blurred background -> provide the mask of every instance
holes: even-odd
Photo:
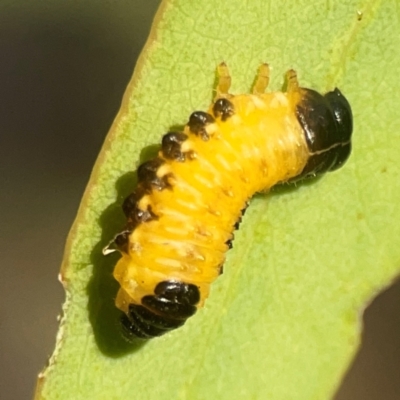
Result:
[[[119,108],[123,93],[132,73],[137,58],[147,37],[160,0],[88,0],[80,2],[71,0],[57,1],[0,0],[0,174],[0,399],[23,400],[32,398],[37,373],[42,369],[54,347],[58,316],[64,297],[63,290],[57,280],[65,240],[74,218],[93,165],[106,134]],[[377,297],[366,312],[363,345],[334,400],[400,400],[400,281]]]

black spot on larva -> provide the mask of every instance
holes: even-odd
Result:
[[[129,236],[139,224],[144,223],[158,219],[158,217],[152,210],[151,206],[147,206],[147,210],[140,210],[136,204],[135,207],[129,210],[128,220],[124,230],[115,236],[114,241],[115,244],[119,250],[128,253]]]
[[[181,132],[169,132],[163,136],[162,141],[162,153],[165,158],[182,162],[186,159],[185,153],[181,152],[181,145],[189,137],[185,133]]]
[[[167,316],[173,319],[180,319],[184,320],[195,314],[196,310],[196,307],[189,304],[182,304],[160,299],[154,296],[146,296],[142,298],[142,304],[146,307],[152,311],[163,316]]]
[[[128,220],[124,231],[119,234],[114,241],[117,245],[116,239],[120,236],[119,240],[121,244],[125,241],[126,232],[130,233],[141,223],[143,223],[158,219],[158,215],[154,213],[150,205],[148,206],[146,210],[141,209],[138,204],[141,198],[146,195],[148,191],[146,191],[141,185],[137,189],[126,198],[122,206],[124,213]]]
[[[164,281],[159,283],[156,287],[153,295],[144,296],[142,299],[142,305],[154,313],[170,319],[175,319],[184,320],[193,315],[196,311],[195,305],[199,302],[200,298],[199,288],[193,284],[189,284],[177,281]]]
[[[175,319],[160,315],[143,306],[134,304],[130,304],[128,314],[124,314],[121,318],[124,336],[129,340],[132,340],[137,338],[146,339],[150,339],[164,334],[171,330],[175,329],[181,326],[185,323],[186,319]]]
[[[160,158],[157,157],[153,159],[146,162],[145,162],[139,166],[137,174],[138,174],[139,181],[144,181],[153,179],[155,174],[160,167],[166,162]]]
[[[155,295],[159,298],[177,303],[195,305],[200,301],[200,295],[198,287],[192,284],[189,284],[178,281],[164,281],[159,283],[156,287],[154,291]]]
[[[309,176],[313,176],[337,169],[342,166],[349,156],[351,151],[351,137],[353,125],[351,108],[348,102],[338,89],[328,93],[324,96],[313,90],[309,89],[302,89],[303,98],[296,107],[296,115],[299,122],[302,127],[311,156],[301,174],[291,180],[293,181],[302,179]]]
[[[121,321],[123,328],[123,332],[128,339],[132,339],[136,337],[147,339],[162,335],[169,331],[177,328],[181,326],[185,323],[186,319],[193,315],[197,310],[195,305],[200,301],[200,294],[199,289],[196,285],[175,281],[162,281],[155,287],[154,294],[142,297],[142,305],[130,304],[128,313],[122,317]]]
[[[135,323],[130,320],[126,314],[122,314],[120,318],[120,321],[122,329],[122,333],[123,337],[129,341],[133,341],[136,339],[151,339],[152,337],[147,335],[141,330],[139,328]]]
[[[129,218],[132,212],[136,206],[136,204],[138,200],[137,196],[135,192],[134,192],[125,198],[125,199],[122,205],[122,209],[126,217]]]
[[[152,214],[151,207],[148,211],[144,212],[138,209],[138,205],[137,204],[141,197],[146,193],[142,190],[138,189],[125,198],[122,207],[124,213],[127,218],[127,222],[125,226],[124,230],[117,234],[114,238],[114,243],[119,250],[128,253],[129,237],[131,233],[141,222],[145,222],[154,219],[158,218],[153,212]]]
[[[166,330],[158,328],[141,320],[136,314],[130,314],[129,316],[124,313],[121,317],[122,332],[126,339],[130,341],[138,338],[143,339],[150,339],[161,335],[167,332]]]
[[[229,100],[224,98],[220,98],[214,103],[213,108],[213,113],[215,117],[216,118],[220,117],[222,121],[225,121],[234,114],[234,108],[233,104]]]
[[[127,218],[130,218],[135,209],[137,208],[137,204],[142,197],[147,194],[151,192],[152,191],[146,191],[144,187],[140,186],[136,189],[136,190],[126,197],[122,205],[122,208],[124,213]]]
[[[197,111],[190,114],[189,121],[187,125],[192,133],[198,136],[205,141],[209,140],[209,136],[206,130],[206,126],[216,121],[215,120],[212,115],[202,111]]]
[[[143,186],[145,189],[150,190],[154,188],[160,191],[166,188],[170,188],[171,186],[169,182],[170,175],[168,174],[160,178],[157,174],[158,169],[162,166],[165,161],[160,158],[156,158],[146,162],[139,166],[138,171],[138,176],[139,184]]]
[[[134,314],[144,322],[157,328],[166,330],[170,330],[175,329],[183,325],[185,321],[184,320],[170,319],[166,317],[155,314],[145,307],[140,305],[130,304],[129,307],[129,311],[128,315],[131,316]]]

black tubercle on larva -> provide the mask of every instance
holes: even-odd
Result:
[[[162,335],[166,333],[170,330],[176,329],[184,324],[186,320],[178,319],[173,319],[163,316],[158,315],[141,305],[130,304],[129,306],[128,315],[124,314],[121,318],[121,322],[123,327],[123,332],[128,339],[140,338],[144,339],[148,339]]]
[[[140,185],[135,191],[125,198],[122,207],[124,213],[127,218],[127,222],[124,228],[124,230],[117,234],[114,239],[114,243],[119,250],[123,252],[128,253],[129,236],[139,224],[157,220],[159,217],[153,211],[150,205],[148,205],[146,210],[140,209],[138,203],[142,197],[149,193],[149,190]]]
[[[181,146],[184,141],[188,139],[188,135],[182,132],[169,132],[163,136],[162,141],[162,152],[163,156],[167,159],[175,160],[181,162],[185,161],[186,157],[185,153],[181,151]]]
[[[186,319],[195,314],[197,308],[188,304],[184,304],[176,303],[171,301],[163,300],[157,297],[149,295],[142,298],[142,304],[155,313],[158,313],[162,315],[166,315],[172,318],[177,319]]]
[[[165,161],[158,157],[140,165],[137,172],[138,176],[139,185],[142,185],[146,190],[150,190],[154,188],[160,191],[166,188],[170,188],[171,186],[169,182],[170,175],[166,175],[161,178],[157,176],[157,172],[162,165],[163,165]]]
[[[133,231],[134,227],[129,225],[135,225],[140,223],[147,222],[158,219],[158,217],[153,211],[150,204],[145,211],[139,208],[138,204],[141,198],[147,194],[148,194],[144,187],[139,187],[125,199],[122,206],[123,211],[128,220],[127,230]]]
[[[151,206],[148,206],[146,210],[141,210],[136,204],[133,208],[129,209],[130,213],[127,215],[128,219],[127,223],[124,230],[115,236],[114,243],[119,250],[123,252],[128,253],[129,236],[133,231],[139,224],[149,222],[155,220],[159,218],[152,210]]]
[[[124,213],[128,219],[128,223],[127,230],[133,231],[135,225],[142,223],[147,222],[158,219],[158,217],[153,211],[150,205],[148,206],[146,210],[141,209],[138,204],[141,198],[147,194],[147,191],[143,187],[139,187],[139,188],[128,196],[124,201],[122,206]]]
[[[136,313],[130,313],[129,316],[124,313],[121,317],[122,332],[126,339],[130,341],[138,338],[143,339],[150,339],[161,335],[167,332],[162,329],[158,328],[147,323],[139,318]]]
[[[351,151],[351,136],[353,127],[351,107],[346,99],[338,89],[328,93],[324,96],[313,90],[309,89],[301,89],[303,97],[296,108],[296,115],[299,122],[302,127],[308,147],[311,154],[309,159],[301,174],[291,180],[294,181],[299,180],[310,176],[314,176],[337,169],[343,165],[349,156]]]
[[[192,133],[198,136],[205,141],[209,140],[209,136],[206,130],[206,126],[216,121],[215,120],[212,115],[202,111],[197,111],[190,114],[189,121],[187,125]]]
[[[137,189],[128,196],[125,199],[122,205],[122,208],[125,215],[128,219],[130,218],[137,206],[138,201],[146,194],[146,190],[142,187],[138,187]]]
[[[153,189],[160,190],[171,188],[169,181],[171,175],[167,174],[161,178],[156,175],[159,168],[166,162],[158,157],[140,165],[137,172],[138,176],[138,185],[136,190],[128,196],[125,199],[122,206],[123,211],[128,220],[124,230],[114,238],[114,243],[118,249],[124,252],[128,252],[128,247],[129,235],[139,224],[149,222],[158,219],[158,216],[154,212],[149,204],[146,209],[139,208],[139,203],[143,196],[150,194]]]
[[[229,100],[224,98],[220,98],[214,103],[213,108],[213,113],[216,119],[220,117],[222,121],[225,121],[234,114],[234,108],[233,104]]]
[[[171,301],[177,303],[195,305],[200,301],[200,295],[198,287],[192,284],[189,284],[178,281],[163,281],[158,284],[155,289],[154,292],[157,297],[163,300]]]
[[[142,297],[142,305],[130,304],[128,314],[123,316],[121,320],[124,330],[125,336],[129,339],[136,337],[148,339],[153,337],[162,335],[170,330],[176,329],[184,324],[187,318],[193,315],[197,310],[196,305],[200,300],[200,294],[199,289],[196,285],[175,281],[163,281],[158,284],[154,291],[154,295],[150,295]]]
[[[144,306],[131,304],[129,307],[129,315],[136,314],[140,319],[148,324],[160,329],[171,330],[181,326],[184,324],[185,320],[177,319],[170,319],[164,316],[157,315],[149,310]]]

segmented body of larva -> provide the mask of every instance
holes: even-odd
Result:
[[[122,255],[115,268],[114,276],[121,285],[115,304],[125,313],[122,319],[125,334],[129,337],[150,338],[161,335],[180,326],[202,306],[209,293],[210,285],[221,272],[227,250],[230,246],[234,227],[247,203],[254,193],[267,190],[278,183],[298,180],[337,169],[346,161],[351,151],[352,113],[348,102],[338,89],[322,95],[313,90],[299,87],[295,72],[291,69],[287,74],[287,92],[263,93],[269,81],[269,65],[262,65],[252,94],[229,95],[230,78],[226,65],[222,63],[219,67],[219,80],[216,99],[207,112],[197,111],[190,116],[189,121],[182,132],[170,132],[164,135],[158,157],[141,165],[138,170],[138,187],[125,201],[123,207],[128,220],[126,227],[115,239],[114,243]]]

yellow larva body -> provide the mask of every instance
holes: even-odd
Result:
[[[126,314],[123,325],[130,335],[147,338],[160,335],[181,325],[198,308],[202,306],[210,291],[210,285],[220,274],[234,227],[248,201],[255,193],[268,190],[276,184],[300,176],[313,156],[320,162],[320,154],[343,151],[344,146],[349,146],[349,141],[335,141],[317,153],[310,149],[310,140],[305,133],[305,123],[298,116],[299,104],[303,104],[307,89],[298,88],[295,74],[290,70],[288,92],[258,93],[259,88],[263,90],[265,75],[260,75],[255,87],[257,93],[233,96],[227,93],[229,86],[225,80],[230,77],[224,68],[217,91],[217,99],[206,113],[194,113],[183,132],[170,134],[180,135],[179,146],[171,147],[164,143],[157,159],[149,163],[149,167],[139,177],[139,187],[128,208],[128,228],[123,233],[123,240],[116,241],[123,255],[114,269],[114,277],[121,284],[115,305]],[[335,156],[335,167],[339,166],[349,154],[349,149],[346,155]]]
[[[261,95],[239,95],[229,99],[235,107],[235,115],[225,122],[218,120],[206,128],[211,138],[206,142],[190,132],[187,126],[184,131],[190,137],[185,143],[185,150],[195,152],[193,161],[183,163],[168,159],[159,174],[173,173],[172,190],[155,191],[141,199],[139,207],[145,209],[149,204],[159,219],[138,226],[128,238],[133,251],[121,258],[115,269],[114,276],[122,284],[116,305],[125,311],[132,301],[140,304],[142,297],[153,292],[156,285],[161,281],[174,279],[196,283],[201,289],[201,306],[209,292],[209,285],[218,275],[228,249],[226,242],[232,237],[232,229],[247,201],[254,193],[268,189],[277,183],[298,175],[304,167],[308,158],[308,151],[302,131],[294,113],[297,97],[280,92]]]

